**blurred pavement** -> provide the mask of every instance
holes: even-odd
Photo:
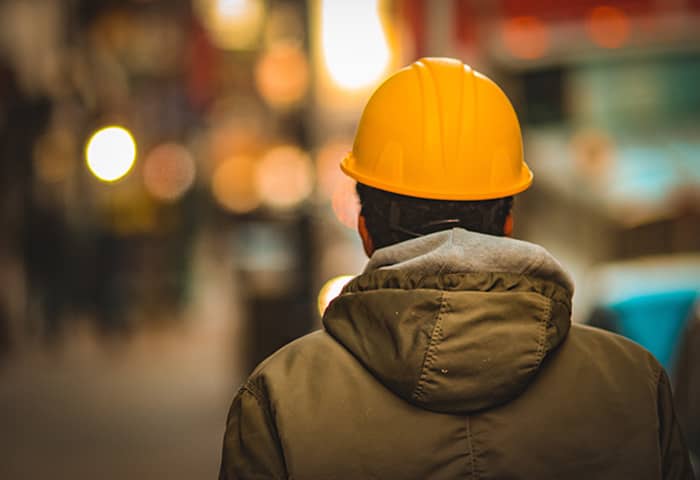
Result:
[[[194,299],[182,322],[164,322],[138,331],[126,338],[99,338],[87,326],[73,329],[56,348],[29,347],[0,362],[0,476],[3,480],[64,479],[171,479],[216,478],[227,410],[237,385],[234,350],[230,344],[237,327],[233,306],[230,270],[205,251],[206,247],[196,257]]]

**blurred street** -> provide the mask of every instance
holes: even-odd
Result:
[[[182,322],[155,322],[161,326],[143,329],[126,338],[102,338],[86,322],[71,330],[60,345],[50,348],[34,345],[0,363],[0,477],[9,480],[50,478],[61,479],[141,479],[160,478],[177,479],[216,478],[226,413],[238,383],[236,372],[231,367],[235,359],[230,340],[235,337],[240,317],[235,310],[229,271],[203,246],[195,261],[195,275],[199,275],[192,305]]]

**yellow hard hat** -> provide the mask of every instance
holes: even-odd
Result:
[[[341,161],[341,170],[359,182],[382,190],[421,198],[451,200],[480,200],[506,197],[526,190],[532,182],[533,174],[524,162],[520,126],[513,107],[504,93],[494,82],[456,59],[440,58],[422,58],[388,78],[373,94],[365,108],[358,126],[352,151]]]

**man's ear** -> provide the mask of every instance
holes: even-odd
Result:
[[[513,232],[514,224],[514,220],[512,210],[507,216],[505,220],[504,227],[504,235],[508,237],[511,237]]]
[[[374,251],[374,246],[373,241],[370,234],[367,229],[365,217],[359,213],[358,218],[357,226],[358,232],[362,240],[363,247],[366,254],[370,258]]]

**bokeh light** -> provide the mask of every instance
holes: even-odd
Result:
[[[600,5],[591,10],[586,22],[586,27],[591,38],[595,43],[602,47],[611,49],[621,47],[629,37],[630,29],[629,19],[626,13],[621,9],[615,6],[609,5]]]
[[[279,42],[272,45],[268,51],[260,58],[255,70],[256,85],[261,95],[267,103],[275,107],[282,108],[289,107],[299,102],[306,92],[309,82],[309,68],[306,56],[298,44],[289,42]]]
[[[528,60],[532,60],[543,57],[549,48],[550,41],[549,32],[546,26],[542,20],[535,16],[526,15],[512,18],[506,20],[503,26],[503,41],[509,52],[515,57]]]
[[[241,155],[258,156],[262,151],[264,146],[264,142],[256,128],[257,120],[245,117],[242,119],[219,120],[215,118],[211,122],[217,122],[213,129],[208,132],[208,160],[218,164],[226,160],[235,155]]]
[[[335,138],[324,143],[319,149],[316,154],[316,172],[319,188],[319,192],[327,199],[332,198],[339,185],[348,177],[342,173],[339,167],[340,162],[348,153],[352,147],[352,140],[345,138]]]
[[[265,13],[265,6],[263,0],[196,0],[194,6],[197,13],[201,19],[213,43],[220,48],[230,50],[239,50],[252,48],[258,40],[262,23]]]
[[[195,162],[189,151],[183,146],[172,143],[165,143],[154,148],[145,158],[143,168],[143,178],[146,189],[156,199],[167,202],[175,201],[183,195],[193,184],[195,177]]]
[[[327,281],[320,290],[318,298],[318,307],[319,313],[322,317],[326,309],[332,300],[337,297],[348,282],[354,278],[352,275],[342,275],[333,278]]]
[[[338,221],[345,226],[351,229],[355,229],[357,225],[357,221],[360,210],[360,205],[358,196],[355,188],[356,182],[349,177],[344,176],[333,192],[332,199],[332,208],[335,216]]]
[[[266,204],[274,208],[285,209],[294,207],[309,196],[313,188],[313,175],[310,157],[298,147],[291,145],[284,145],[270,149],[263,157],[256,167],[256,186],[261,197]]]
[[[378,81],[385,73],[390,64],[391,52],[386,32],[379,11],[381,4],[380,0],[355,0],[351,1],[323,0],[321,4],[321,37],[323,58],[331,78],[340,87],[352,90],[367,87]]]
[[[323,198],[331,201],[332,210],[337,220],[345,226],[351,229],[355,229],[359,212],[359,202],[355,188],[356,182],[341,171],[338,164],[352,150],[352,139],[338,137],[325,142],[316,154],[316,167],[319,191]]]
[[[224,208],[232,212],[241,214],[255,210],[260,204],[260,198],[254,185],[255,163],[254,158],[246,155],[238,155],[221,162],[215,169],[212,179],[212,192],[217,202]]]
[[[123,127],[117,126],[111,126],[99,130],[89,139],[85,151],[87,163],[90,170],[98,179],[108,182],[113,182],[123,177],[132,169],[136,156],[136,144],[131,133]]]

